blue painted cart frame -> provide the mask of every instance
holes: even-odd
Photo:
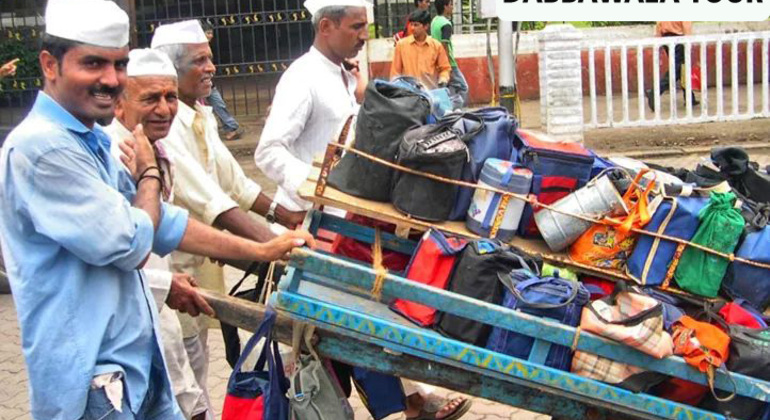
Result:
[[[549,390],[553,398],[563,397],[583,403],[612,409],[639,418],[696,419],[724,419],[724,416],[645,394],[632,392],[610,385],[544,366],[544,361],[551,344],[571,346],[579,333],[576,349],[703,384],[707,383],[705,376],[676,356],[658,360],[624,345],[544,319],[410,281],[396,274],[386,274],[379,302],[369,298],[377,275],[374,270],[362,264],[308,249],[300,249],[292,254],[289,271],[272,297],[273,305],[295,319],[310,323],[354,339],[376,344],[393,352],[403,353],[463,369],[474,374],[535,388]],[[527,361],[444,337],[431,330],[417,327],[389,311],[385,303],[397,298],[406,299],[428,305],[442,311],[518,332],[536,338],[535,344]],[[375,230],[313,210],[306,221],[306,227],[312,232],[324,229],[370,243],[374,241]],[[770,401],[770,383],[742,375],[718,373],[715,383],[717,388],[764,401]],[[411,253],[417,245],[412,241],[383,233],[383,248]]]

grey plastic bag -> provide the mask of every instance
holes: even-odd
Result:
[[[311,340],[315,327],[307,324],[295,322],[293,330],[293,355],[294,365],[293,372],[290,376],[290,387],[287,394],[289,400],[290,414],[292,420],[354,420],[354,413],[337,380],[333,378],[312,346]],[[311,355],[300,355],[300,342],[302,338]]]

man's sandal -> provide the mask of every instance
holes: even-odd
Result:
[[[472,405],[471,400],[463,397],[459,397],[451,400],[447,399],[439,399],[428,401],[425,404],[418,415],[413,417],[407,417],[407,420],[457,420],[467,413]],[[437,417],[438,412],[443,408],[459,399],[463,399],[461,403],[457,404],[454,410],[443,417]]]

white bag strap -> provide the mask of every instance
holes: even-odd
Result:
[[[267,271],[265,280],[263,283],[258,302],[262,304],[267,305],[267,301],[269,297],[272,292],[274,275],[275,267],[275,261],[270,263]]]
[[[298,362],[301,354],[301,343],[303,340],[308,350],[315,360],[322,362],[312,344],[312,339],[316,327],[307,323],[299,322],[295,321],[293,324],[292,333],[292,359],[295,363],[295,366],[298,366]]]

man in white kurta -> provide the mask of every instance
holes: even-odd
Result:
[[[122,160],[120,145],[124,140],[133,138],[131,131],[139,124],[143,125],[145,133],[155,149],[156,159],[163,175],[164,183],[162,191],[164,201],[169,202],[173,201],[173,187],[174,167],[158,140],[166,136],[177,111],[177,78],[176,71],[168,57],[163,53],[148,49],[130,51],[127,69],[128,83],[116,106],[116,117],[105,130],[111,139],[111,152],[117,161]],[[189,274],[173,274],[170,270],[170,258],[152,253],[143,269],[153,294],[159,313],[159,327],[163,351],[176,400],[186,418],[213,418],[206,393],[198,385],[185,350],[180,323],[175,312],[166,305],[172,286],[190,280]]]
[[[297,191],[310,174],[313,159],[324,152],[328,143],[333,140],[348,117],[357,113],[358,105],[355,94],[361,75],[355,75],[341,65],[330,60],[314,46],[309,51],[293,62],[282,76],[277,86],[269,114],[254,156],[257,167],[279,185],[274,199],[292,211],[308,211],[312,205],[298,196]]]
[[[360,51],[368,37],[368,25],[365,8],[368,4],[362,0],[307,0],[304,5],[312,13],[315,30],[314,43],[310,50],[290,65],[279,81],[267,120],[254,156],[257,167],[279,185],[275,200],[292,211],[308,211],[313,204],[298,197],[298,190],[310,174],[313,160],[324,153],[329,142],[335,141],[348,117],[357,113],[366,83],[365,77],[360,73],[352,60]],[[407,401],[407,418],[445,418],[450,419],[459,418],[468,409],[470,402],[462,397],[429,409],[423,394],[429,394],[431,388],[403,380]],[[281,231],[279,226],[272,229],[277,233]]]

